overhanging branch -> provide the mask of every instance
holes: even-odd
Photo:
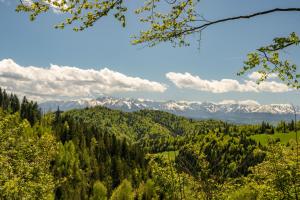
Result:
[[[175,37],[177,37],[185,34],[191,32],[200,31],[209,26],[220,23],[230,21],[244,19],[248,19],[263,15],[264,15],[277,12],[300,12],[300,8],[277,8],[269,10],[268,10],[251,14],[247,15],[243,15],[234,17],[225,18],[209,22],[204,24],[200,26],[194,27],[190,29],[187,29],[183,31],[176,34]]]

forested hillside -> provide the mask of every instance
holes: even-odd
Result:
[[[0,89],[0,199],[109,199],[116,200],[187,199],[299,199],[300,174],[298,160],[298,145],[295,138],[291,137],[288,141],[283,142],[275,136],[279,135],[282,138],[295,133],[296,121],[282,122],[276,125],[265,123],[254,125],[236,125],[214,120],[193,120],[160,111],[145,110],[129,113],[98,107],[74,110],[63,112],[58,109],[52,113],[41,113],[35,102],[29,101],[25,98],[20,102],[16,95],[9,95],[4,91]],[[262,136],[266,137],[270,136],[271,140],[263,141]]]

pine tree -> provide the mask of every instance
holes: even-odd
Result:
[[[110,199],[111,200],[132,200],[134,199],[134,195],[132,187],[130,182],[126,179],[124,179],[120,185],[114,190]]]
[[[98,180],[94,183],[93,188],[93,193],[91,198],[89,199],[92,200],[107,200],[107,190],[103,183],[100,181]]]
[[[10,101],[10,106],[13,113],[20,111],[20,103],[18,97],[15,95],[11,94]]]
[[[55,124],[59,124],[61,121],[61,112],[59,107],[58,105],[57,111],[55,113],[55,117],[54,122]]]
[[[41,110],[39,108],[37,103],[32,101],[30,101],[30,103],[24,95],[21,105],[20,115],[22,119],[27,119],[30,123],[32,127],[37,121],[41,119]]]
[[[2,102],[2,107],[4,110],[8,110],[9,106],[9,98],[5,90],[4,90],[2,95],[3,95],[2,99],[3,97]]]

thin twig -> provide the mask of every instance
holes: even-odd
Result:
[[[200,26],[195,27],[190,29],[185,30],[174,35],[174,37],[177,37],[186,33],[192,32],[198,30],[202,30],[202,29],[212,25],[224,22],[236,20],[245,19],[249,19],[255,17],[272,13],[279,12],[300,12],[300,8],[276,8],[274,9],[268,10],[247,15],[243,15],[234,17],[225,18],[209,22],[210,23],[206,23]]]

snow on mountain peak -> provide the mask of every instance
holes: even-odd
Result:
[[[244,120],[256,120],[260,121],[265,120],[271,115],[282,116],[277,119],[276,117],[276,121],[285,119],[283,115],[288,115],[292,116],[293,112],[293,107],[289,104],[274,104],[262,105],[255,101],[251,100],[235,101],[237,100],[225,100],[218,103],[190,101],[165,101],[165,102],[140,99],[123,98],[105,97],[101,97],[96,99],[84,99],[76,101],[52,101],[41,103],[40,106],[44,111],[55,111],[59,105],[61,110],[68,110],[76,108],[94,107],[98,105],[106,107],[130,112],[145,109],[160,110],[192,118],[216,118],[240,122],[241,116],[250,115]],[[300,114],[300,108],[298,105],[296,108],[298,114]],[[259,115],[261,119],[256,119]],[[228,119],[229,115],[232,118]],[[257,115],[254,118],[253,115]]]

